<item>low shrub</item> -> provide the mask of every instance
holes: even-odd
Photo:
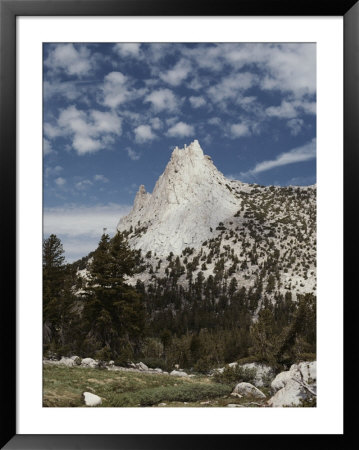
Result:
[[[195,402],[200,400],[207,399],[228,395],[232,392],[232,387],[224,384],[188,384],[190,383],[177,386],[164,386],[146,389],[132,393],[128,393],[120,395],[113,399],[111,403],[115,406],[151,406],[163,402]]]
[[[219,383],[233,386],[241,382],[246,382],[253,383],[256,376],[256,369],[244,368],[242,366],[238,365],[231,367],[227,365],[224,369],[222,373],[215,371],[213,378],[215,382]]]

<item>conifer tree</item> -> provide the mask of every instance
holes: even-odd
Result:
[[[93,255],[93,260],[89,266],[90,280],[87,288],[88,298],[85,309],[85,315],[88,331],[87,342],[89,350],[98,351],[110,349],[111,357],[119,357],[126,347],[127,354],[136,351],[144,331],[144,309],[140,294],[125,282],[125,278],[134,274],[137,253],[131,250],[123,233],[118,232],[111,241],[108,234],[103,234],[96,250]]]
[[[45,239],[43,243],[43,300],[45,309],[49,302],[60,294],[63,284],[64,260],[65,260],[63,247],[59,238],[52,233],[49,238]]]
[[[73,321],[70,309],[74,301],[74,296],[71,289],[74,282],[74,276],[73,269],[68,265],[63,264],[65,260],[63,247],[60,239],[52,233],[49,238],[45,239],[43,243],[43,311],[44,333],[44,350],[51,348],[56,351],[66,352],[69,343],[74,344],[73,339],[69,337]]]

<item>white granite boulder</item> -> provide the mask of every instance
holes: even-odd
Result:
[[[285,371],[278,374],[271,383],[271,389],[275,392],[285,387],[286,385],[290,380],[292,375],[290,371]]]
[[[86,367],[92,368],[96,368],[98,366],[98,362],[91,358],[83,358],[81,362],[81,366]]]
[[[68,367],[73,367],[75,365],[75,361],[73,359],[65,357],[62,357],[60,361],[59,360],[59,364],[64,365]]]
[[[97,406],[101,404],[102,404],[102,398],[92,393],[86,392],[84,392],[83,395],[86,406]]]
[[[75,365],[81,365],[81,361],[82,361],[80,357],[75,355],[71,356],[71,359],[74,361]]]
[[[149,370],[148,366],[143,363],[144,362],[140,362],[136,364],[136,368],[142,371],[146,371]]]
[[[243,382],[238,384],[237,384],[232,393],[235,394],[239,394],[245,397],[249,397],[250,396],[256,398],[266,398],[265,394],[256,387],[249,383]]]
[[[184,377],[188,377],[188,374],[187,373],[183,371],[174,370],[169,374],[172,376]]]
[[[316,361],[312,362],[303,362],[297,365],[296,364],[292,365],[289,371],[282,372],[275,378],[271,384],[271,388],[275,393],[268,402],[268,405],[274,407],[282,407],[301,406],[302,401],[316,397]]]

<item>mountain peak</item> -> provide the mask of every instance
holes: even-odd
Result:
[[[139,210],[143,208],[146,204],[148,200],[151,196],[151,194],[147,193],[145,188],[144,185],[140,185],[139,189],[136,195],[134,202],[134,209]]]
[[[141,228],[146,227],[145,235],[136,235],[132,242],[136,248],[140,248],[144,251],[151,249],[160,254],[164,255],[170,252],[177,254],[188,246],[195,247],[201,244],[203,240],[219,222],[233,215],[238,210],[238,201],[230,187],[231,182],[225,178],[221,172],[217,170],[210,157],[205,155],[197,139],[188,146],[185,145],[182,149],[176,147],[173,151],[171,158],[164,171],[157,181],[152,194],[146,192],[144,186],[140,187],[135,199],[134,206],[129,215],[121,219],[117,227],[121,231],[135,227],[140,223]]]
[[[194,140],[188,147],[186,143],[182,149],[176,146],[172,153],[172,155],[171,159],[175,159],[185,157],[191,157],[200,158],[204,156],[203,151],[200,145],[198,140]]]

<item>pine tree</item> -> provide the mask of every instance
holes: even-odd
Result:
[[[58,297],[63,286],[64,262],[65,258],[62,244],[59,238],[56,235],[52,234],[43,243],[43,297],[44,309],[52,299]]]
[[[103,234],[96,250],[93,255],[93,260],[89,266],[90,280],[87,289],[88,297],[85,309],[85,316],[88,331],[86,344],[90,351],[101,351],[110,349],[111,356],[117,358],[126,350],[128,355],[136,351],[144,331],[144,307],[139,293],[125,282],[125,278],[132,275],[135,269],[137,253],[131,250],[123,233],[118,232],[111,241],[107,234]]]
[[[74,344],[74,339],[69,337],[73,321],[71,310],[71,306],[74,301],[74,296],[71,289],[75,281],[74,269],[71,266],[63,264],[65,260],[63,247],[59,238],[52,233],[43,243],[43,311],[44,333],[44,350],[51,348],[56,351],[66,352],[69,343]]]
[[[250,331],[251,335],[252,345],[253,343],[252,353],[258,357],[260,361],[265,361],[271,364],[274,364],[274,354],[277,348],[277,338],[274,332],[274,317],[272,311],[269,309],[262,309],[259,313],[257,322],[253,324]]]

